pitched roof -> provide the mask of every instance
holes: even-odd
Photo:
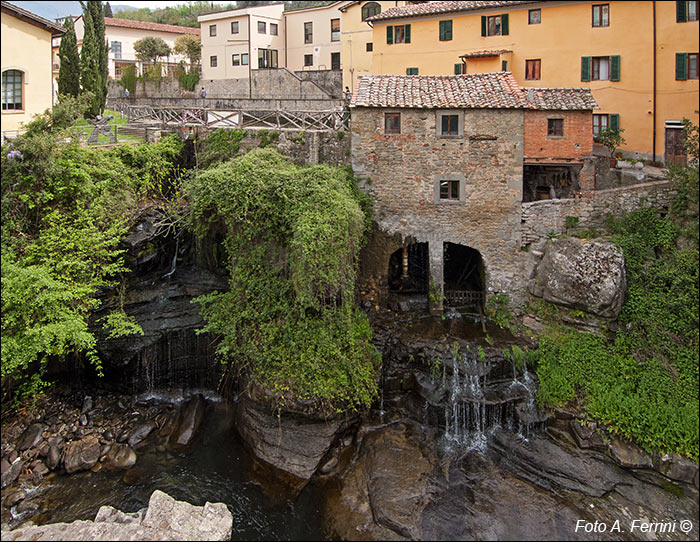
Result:
[[[16,17],[36,26],[42,27],[44,29],[51,32],[52,36],[62,34],[66,32],[66,29],[58,24],[8,2],[2,0],[1,7],[3,12],[7,12]]]
[[[502,54],[508,53],[512,53],[514,51],[510,50],[501,49],[499,50],[483,50],[467,53],[459,57],[462,58],[466,58],[487,57],[498,56]]]
[[[542,110],[587,110],[600,109],[592,94],[590,89],[584,88],[522,88],[527,100],[534,108]]]
[[[448,13],[484,9],[507,7],[523,4],[536,3],[531,0],[494,1],[434,1],[391,8],[383,12],[368,18],[367,21],[372,22],[382,21],[392,19]]]
[[[200,35],[200,29],[196,28],[147,22],[105,17],[105,26],[130,28],[163,32],[182,34],[191,34]]]
[[[356,107],[438,108],[524,108],[528,106],[520,87],[510,72],[495,72],[469,75],[431,76],[366,75],[361,77],[350,105]]]
[[[360,77],[349,107],[406,108],[530,109],[551,110],[590,110],[599,108],[589,89],[577,88],[521,88],[510,72],[493,72],[478,74],[435,76],[370,75]]]

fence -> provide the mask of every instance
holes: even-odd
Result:
[[[445,305],[453,307],[473,307],[479,309],[483,306],[483,292],[479,291],[459,290],[445,290],[444,294],[445,298]]]

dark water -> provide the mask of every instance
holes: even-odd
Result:
[[[47,483],[51,486],[41,498],[43,512],[32,519],[37,524],[93,520],[101,505],[109,505],[125,512],[134,512],[148,505],[148,498],[158,488],[178,500],[183,500],[200,507],[207,502],[224,502],[233,514],[233,529],[232,540],[322,540],[326,538],[320,523],[320,513],[315,505],[311,490],[306,490],[296,499],[292,500],[284,487],[269,476],[269,471],[253,459],[245,449],[233,429],[233,415],[231,407],[220,401],[209,403],[207,414],[191,451],[186,454],[179,454],[168,451],[139,453],[137,464],[129,471],[89,473],[56,476]]]

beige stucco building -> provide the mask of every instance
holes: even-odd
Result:
[[[348,2],[336,2],[327,6],[309,8],[290,11],[284,13],[286,33],[286,67],[294,71],[309,70],[341,70],[341,34],[342,30],[340,5]]]
[[[285,67],[284,55],[285,51],[285,37],[283,19],[284,4],[273,4],[232,10],[199,16],[202,45],[202,80],[249,78],[249,70]]]
[[[51,67],[52,55],[51,46],[52,36],[60,34],[65,31],[61,26],[3,0],[2,5],[1,28],[2,111],[1,120],[3,134],[8,131],[21,129],[21,124],[29,122],[33,116],[42,112],[52,106],[52,74]]]

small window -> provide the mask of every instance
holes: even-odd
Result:
[[[266,29],[266,22],[262,21],[258,21],[257,24],[257,29],[259,34],[266,34],[267,30]]]
[[[410,36],[411,24],[406,24],[404,25],[393,25],[387,26],[387,44],[410,43]]]
[[[2,111],[16,110],[23,110],[23,72],[18,70],[7,70],[2,73]]]
[[[452,20],[445,20],[443,21],[439,21],[439,41],[448,41],[452,40]]]
[[[500,15],[496,16],[487,16],[487,35],[490,36],[498,35],[502,35],[502,20]]]
[[[592,65],[591,80],[610,80],[610,72],[609,57],[592,57]]]
[[[464,63],[458,63],[454,64],[454,74],[457,75],[465,74],[466,72],[466,64]]]
[[[305,22],[304,25],[304,43],[307,44],[311,44],[313,41],[313,23],[311,22]]]
[[[698,79],[698,61],[699,53],[688,53],[688,79]]]
[[[114,58],[115,59],[121,59],[122,57],[122,43],[118,41],[112,41],[111,43],[111,47]]]
[[[210,56],[210,67],[217,67],[217,56]]]
[[[270,35],[278,35],[278,24],[274,23],[270,23]]]
[[[304,56],[304,66],[306,67],[313,66],[313,55],[311,54],[307,54],[305,55]]]
[[[401,117],[400,113],[385,113],[385,120],[384,124],[385,128],[385,134],[401,134]]]
[[[367,42],[366,45],[366,51],[368,52],[372,52],[373,50],[373,42]]]
[[[593,135],[596,136],[601,132],[608,129],[619,130],[620,126],[619,114],[593,114]]]
[[[239,23],[238,21],[234,21],[232,22],[231,23],[231,34],[238,34],[239,32]]]
[[[698,1],[697,0],[693,1],[676,1],[677,12],[677,16],[676,18],[677,22],[681,22],[694,21],[698,20]]]
[[[361,12],[361,18],[363,22],[368,18],[378,14],[381,12],[381,7],[379,3],[375,2],[369,2],[363,6]]]
[[[502,62],[501,71],[506,72],[508,71],[508,61],[506,60],[502,60]]]
[[[459,136],[459,116],[456,114],[450,114],[448,115],[441,115],[441,136]]]
[[[534,60],[526,60],[526,64],[525,77],[526,80],[541,80],[541,59],[536,59]]]
[[[334,42],[340,41],[341,37],[340,28],[340,18],[331,19],[331,41]]]
[[[269,68],[278,68],[278,51],[270,49],[258,49],[258,69]]]
[[[609,26],[609,4],[601,4],[597,5],[592,5],[592,27],[605,27]]]
[[[557,119],[548,119],[548,124],[547,135],[550,136],[560,137],[564,135],[564,119],[559,118]]]
[[[408,67],[410,68],[406,68],[406,75],[418,75],[418,68],[416,67]]]
[[[540,24],[541,22],[541,9],[533,9],[528,11],[528,23],[531,25],[536,24]]]
[[[235,66],[239,66],[240,64],[240,54],[233,54],[232,57],[232,65]]]
[[[241,56],[241,65],[248,65],[249,63],[249,54],[247,53],[242,53]]]
[[[340,56],[340,52],[332,52],[331,55],[331,69],[334,70],[340,70],[341,68]]]
[[[441,180],[439,187],[439,196],[440,200],[451,200],[460,201],[460,180]]]
[[[212,37],[216,36],[217,34],[217,32],[216,25],[210,25],[209,28],[209,36]]]

